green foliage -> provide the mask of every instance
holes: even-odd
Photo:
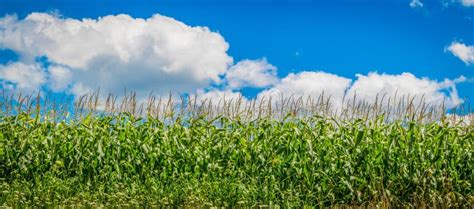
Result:
[[[39,120],[27,114],[18,114],[14,116],[0,116],[1,190],[0,205],[19,206],[35,205],[118,206],[225,206],[229,207],[242,206],[272,205],[300,207],[309,206],[388,204],[394,206],[434,206],[467,207],[474,204],[473,189],[474,180],[473,143],[473,126],[453,126],[438,122],[426,124],[415,122],[385,122],[381,119],[361,120],[333,120],[321,117],[288,118],[284,121],[265,118],[248,121],[218,117],[211,120],[200,117],[178,118],[170,122],[152,118],[137,118],[128,113],[111,116],[88,116],[80,120],[65,121]]]

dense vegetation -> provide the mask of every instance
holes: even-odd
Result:
[[[19,111],[14,114],[0,114],[1,191],[0,205],[15,206],[37,205],[142,206],[146,205],[197,206],[242,206],[275,205],[286,207],[345,205],[376,206],[441,206],[468,207],[474,204],[474,164],[472,156],[474,148],[474,134],[472,125],[452,125],[442,121],[424,123],[413,120],[386,120],[383,115],[368,119],[333,119],[316,115],[278,119],[267,117],[245,120],[234,117],[220,116],[209,118],[204,115],[186,116],[176,116],[171,120],[152,117],[141,117],[128,113],[106,114],[88,114],[76,119],[64,120],[32,112]]]

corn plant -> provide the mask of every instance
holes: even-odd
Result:
[[[337,115],[320,106],[329,102],[320,97],[320,105],[295,101],[285,101],[278,104],[267,102],[242,103],[238,101],[218,104],[186,98],[177,103],[173,97],[151,98],[140,105],[133,95],[120,102],[110,95],[99,112],[99,95],[91,95],[79,98],[71,108],[66,106],[69,100],[59,101],[56,105],[39,95],[36,97],[3,97],[0,118],[1,189],[0,206],[86,206],[90,207],[109,206],[130,207],[169,206],[204,207],[218,206],[229,207],[245,207],[268,206],[272,207],[339,206],[388,207],[469,207],[473,205],[474,163],[472,156],[474,148],[473,125],[454,121],[429,108],[407,111],[402,117],[400,109],[395,111],[397,116],[374,106],[352,105],[353,110],[339,111]],[[375,108],[379,113],[372,115]]]

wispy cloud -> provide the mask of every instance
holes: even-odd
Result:
[[[423,7],[424,6],[422,2],[420,1],[422,0],[412,0],[409,5],[411,6],[409,7],[415,8],[419,7]]]
[[[452,42],[451,45],[446,48],[446,50],[451,52],[454,55],[460,59],[465,63],[468,65],[473,64],[474,64],[474,46],[465,45],[465,44],[457,42]]]

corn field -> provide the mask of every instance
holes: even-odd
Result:
[[[343,108],[331,109],[329,98],[294,98],[259,101],[202,101],[189,97],[150,97],[141,101],[132,92],[121,99],[110,95],[101,99],[98,93],[74,99],[48,99],[47,95],[9,95],[4,92],[0,104],[1,206],[77,206],[160,207],[164,206],[207,207],[343,207],[350,206],[373,207],[472,207],[474,203],[474,160],[472,156],[474,149],[474,130],[472,115],[460,120],[447,116],[445,107],[414,103],[409,97],[401,101],[366,103],[348,99]]]

